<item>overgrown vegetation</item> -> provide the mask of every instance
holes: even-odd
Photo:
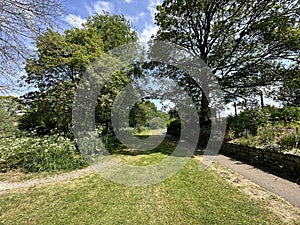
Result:
[[[75,147],[74,142],[69,139],[57,135],[36,137],[22,137],[0,138],[0,172],[13,171],[18,171],[26,173],[31,172],[55,171],[64,170],[72,170],[85,167],[87,166],[87,164]]]
[[[274,107],[266,107],[263,109],[258,108],[245,110],[238,115],[228,119],[228,130],[227,139],[235,143],[262,148],[272,148],[281,151],[287,151],[293,153],[299,153],[300,143],[300,107],[286,107],[281,109]]]

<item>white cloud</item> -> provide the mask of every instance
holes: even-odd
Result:
[[[111,14],[115,11],[114,10],[115,7],[113,3],[104,1],[96,1],[92,6],[88,5],[85,6],[88,11],[90,15],[95,14],[93,13],[103,14],[103,11],[108,12]]]
[[[148,42],[150,40],[151,36],[156,34],[158,30],[158,27],[155,25],[148,25],[146,24],[143,30],[140,35],[140,41],[143,42]]]
[[[125,3],[130,3],[134,0],[124,0]]]
[[[159,29],[155,24],[149,25],[150,24],[145,24],[144,28],[140,34],[140,41],[143,42],[147,42],[150,40],[151,36],[156,34]],[[156,6],[161,4],[162,2],[162,0],[149,0],[149,2],[147,6],[148,12],[151,16],[152,17],[152,21],[153,23],[155,22],[154,17],[156,16],[154,16],[157,11],[156,8]],[[142,15],[145,16],[147,15]]]
[[[146,15],[146,13],[144,12],[139,13],[138,15],[134,16],[126,16],[125,15],[126,19],[130,20],[133,24],[139,22],[141,18],[142,20]]]
[[[146,14],[145,12],[141,12],[137,15],[141,18],[143,18],[147,15]]]
[[[149,2],[147,8],[150,13],[152,17],[153,22],[155,21],[154,18],[156,16],[154,16],[157,11],[156,8],[156,6],[161,4],[162,2],[162,0],[149,0]]]
[[[155,19],[155,13],[157,12],[156,7],[162,3],[162,0],[149,0],[147,7],[148,11],[148,15],[150,14],[151,18],[152,16],[152,20],[153,24],[152,25],[146,24],[145,25],[142,31],[139,36],[140,36],[140,41],[143,42],[148,42],[151,38],[151,36],[156,34],[159,29],[154,23],[155,22],[154,17]],[[145,16],[146,16],[146,14],[142,15]]]
[[[65,21],[69,23],[70,25],[74,27],[81,28],[83,23],[87,22],[85,21],[87,20],[79,16],[72,14],[70,14],[65,17]]]

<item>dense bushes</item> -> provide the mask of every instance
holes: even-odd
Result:
[[[210,136],[210,132],[211,126],[210,121],[206,121],[208,122],[200,122],[200,132],[198,140],[198,145],[204,147],[206,146],[209,140]],[[181,133],[181,123],[179,119],[172,119],[167,125],[167,133],[176,137],[180,137]],[[193,132],[192,130],[191,132]]]
[[[233,133],[235,137],[242,137],[245,132],[248,134],[255,135],[257,134],[257,130],[260,125],[263,124],[267,123],[268,119],[269,119],[269,115],[268,111],[264,111],[260,109],[254,109],[256,110],[248,109],[235,116],[229,116],[227,120],[228,124],[228,129]]]
[[[33,137],[11,138],[4,138],[0,139],[0,171],[4,172],[10,170],[18,170],[24,172],[56,171],[57,170],[71,170],[88,166],[84,160],[78,152],[77,154],[74,144],[74,142],[68,139],[54,135],[56,136]]]
[[[179,119],[175,119],[171,120],[167,126],[167,133],[172,135],[176,137],[180,137],[181,127],[181,123]]]
[[[227,139],[232,142],[253,147],[276,149],[282,151],[288,151],[292,153],[296,153],[299,152],[300,144],[300,107],[288,107],[280,109],[275,107],[267,107],[264,109],[258,109],[246,110],[234,117],[229,117],[228,122],[228,126]]]

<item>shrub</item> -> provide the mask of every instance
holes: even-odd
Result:
[[[56,135],[54,136],[34,137],[10,138],[4,138],[0,139],[0,170],[3,172],[10,170],[19,170],[23,172],[37,172],[46,171],[67,170],[71,170],[87,166],[87,164],[83,158],[76,151],[73,141]]]
[[[256,135],[258,127],[262,124],[266,124],[268,122],[270,115],[268,111],[264,111],[260,109],[249,109],[242,112],[238,115],[233,117],[234,116],[230,116],[227,121],[228,121],[227,129],[232,131],[233,132],[235,137],[242,137],[245,131],[248,133],[248,132],[252,135]]]
[[[17,128],[15,125],[15,121],[13,117],[9,115],[7,111],[0,107],[0,138],[2,138],[14,136],[17,132]]]
[[[165,121],[161,118],[160,117],[156,117],[152,119],[151,119],[149,123],[149,127],[152,129],[162,129],[166,127]]]
[[[279,142],[278,142],[281,147],[289,150],[300,147],[299,143],[300,137],[300,133],[297,128],[294,130],[290,130],[286,132],[285,131],[279,140]]]
[[[135,128],[134,127],[133,133],[136,134],[149,134],[150,132],[149,128],[144,126],[139,126]]]
[[[172,120],[169,124],[167,129],[167,133],[172,135],[176,137],[180,137],[181,125],[181,124],[180,120],[176,119],[177,120]]]

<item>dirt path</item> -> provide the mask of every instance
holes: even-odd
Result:
[[[65,173],[53,176],[50,176],[41,178],[37,178],[24,181],[16,182],[12,182],[0,181],[0,193],[10,190],[22,188],[26,188],[41,184],[49,184],[72,179],[80,177],[90,172],[92,172],[92,168],[91,167],[87,167],[87,168],[70,172],[71,173]]]
[[[245,178],[264,188],[272,193],[276,194],[290,203],[294,206],[300,208],[300,185],[291,182],[281,178],[258,169],[252,166],[245,164],[222,155],[219,155],[215,157],[214,161],[225,167],[230,169],[235,172],[241,175]],[[19,182],[12,182],[0,181],[0,192],[4,192],[8,190],[31,187],[40,184],[44,184],[53,183],[80,177],[85,175],[85,174],[94,170],[90,167],[84,169],[58,175],[40,178],[37,178]],[[225,176],[227,174],[220,174]]]
[[[300,208],[300,186],[295,183],[293,183],[281,178],[258,169],[251,166],[222,155],[217,155],[214,160],[218,163],[241,175],[245,178],[264,188],[272,193],[276,194],[290,203],[294,206]],[[71,172],[48,177],[38,178],[28,180],[20,182],[12,182],[0,181],[0,193],[10,190],[21,188],[25,188],[41,184],[53,183],[80,177],[94,170],[90,167],[84,169]],[[175,138],[173,138],[168,135],[167,136],[172,142],[176,142]]]

